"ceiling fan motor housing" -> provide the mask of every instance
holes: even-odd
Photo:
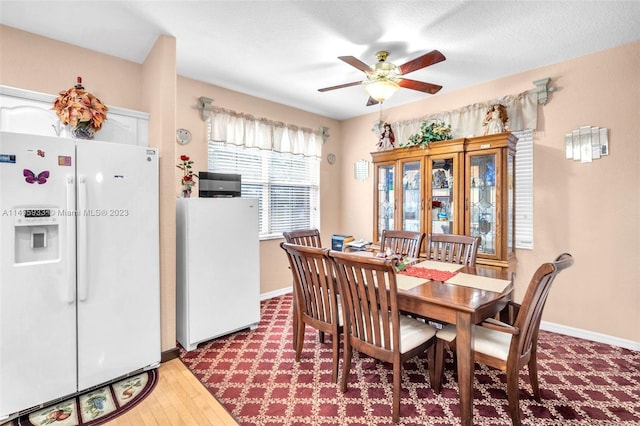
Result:
[[[372,72],[367,74],[367,81],[371,81],[390,80],[396,82],[400,79],[400,73],[397,66],[392,63],[386,61],[387,55],[388,57],[388,52],[384,51],[379,51],[376,55],[378,62],[372,66]]]

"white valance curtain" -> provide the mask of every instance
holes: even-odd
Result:
[[[211,115],[209,119],[209,140],[243,146],[249,148],[256,148],[285,153],[300,154],[306,156],[321,157],[322,137],[320,130],[315,130],[281,122],[274,121],[263,118],[259,119],[251,115],[232,111],[217,107],[211,107]]]
[[[528,91],[516,95],[512,95],[486,102],[469,105],[455,110],[437,113],[399,122],[390,123],[397,141],[402,144],[407,142],[410,136],[418,132],[422,121],[441,121],[451,125],[453,137],[458,138],[478,136],[483,134],[482,123],[488,110],[495,104],[501,104],[506,107],[509,119],[509,130],[516,131],[530,129],[535,130],[537,125],[537,105],[538,94],[534,91]]]

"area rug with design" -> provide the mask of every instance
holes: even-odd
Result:
[[[391,365],[374,360],[355,351],[346,394],[331,379],[332,355],[330,335],[320,344],[316,330],[307,327],[301,361],[296,363],[292,342],[292,296],[288,294],[261,302],[261,322],[256,330],[239,332],[203,343],[195,350],[188,352],[180,348],[180,359],[243,426],[320,425],[391,425],[392,373]],[[522,424],[530,425],[640,425],[640,352],[553,333],[541,331],[538,348],[538,369],[542,400],[541,404],[533,400],[526,367],[521,370],[520,401]],[[406,425],[447,425],[460,424],[458,387],[453,372],[451,354],[448,358],[442,393],[436,395],[429,384],[426,355],[409,360],[403,367],[400,416],[400,423]],[[476,363],[474,390],[474,425],[511,425],[506,394],[506,374]]]
[[[156,368],[124,379],[106,386],[100,387],[34,412],[13,420],[13,425],[18,426],[26,425],[33,426],[43,426],[47,425],[60,426],[96,426],[107,422],[129,410],[135,406],[151,393],[158,381],[158,373]]]

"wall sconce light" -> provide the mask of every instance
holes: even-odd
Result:
[[[588,163],[609,154],[608,129],[591,126],[583,126],[565,135],[565,146],[566,158],[584,163]]]
[[[354,176],[356,180],[365,180],[368,178],[369,174],[369,163],[367,160],[361,159],[363,160],[359,160],[354,163]]]

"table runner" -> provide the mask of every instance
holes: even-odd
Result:
[[[412,266],[407,266],[405,270],[396,273],[398,289],[408,290],[430,280],[445,281],[457,273],[457,271],[463,267],[463,265],[428,260],[424,260]]]
[[[464,265],[454,263],[442,262],[440,261],[424,260],[412,266],[431,269],[441,271],[455,272],[461,269]]]
[[[407,290],[430,280],[440,281],[449,284],[464,286],[501,293],[510,284],[510,280],[497,279],[457,272],[464,267],[459,264],[428,260],[425,260],[412,266],[408,266],[404,271],[398,272],[398,288]]]
[[[408,266],[405,270],[398,272],[398,274],[407,275],[413,277],[421,278],[427,280],[432,280],[444,282],[454,276],[457,272],[444,271],[440,270],[427,268],[423,267],[413,266]]]

